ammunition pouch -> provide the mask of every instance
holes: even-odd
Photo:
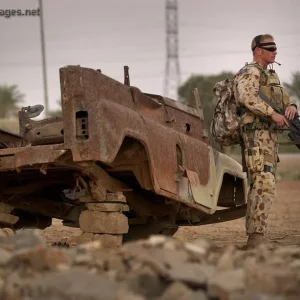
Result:
[[[268,154],[264,154],[261,148],[257,147],[252,147],[254,148],[249,148],[244,150],[244,154],[245,162],[247,168],[251,173],[262,172],[270,172],[274,174],[275,175],[276,168],[275,170],[272,157]]]
[[[253,122],[251,123],[246,124],[242,125],[242,132],[252,132],[256,130],[269,130],[269,129],[271,125],[267,120],[259,116],[256,116]]]
[[[272,172],[275,176],[276,168],[276,162],[274,157],[268,153],[265,153],[262,148],[254,145],[254,139],[255,131],[263,129],[268,130],[269,124],[264,122],[258,123],[260,122],[254,122],[249,124],[242,126],[242,132],[246,132],[249,137],[249,148],[243,148],[243,166],[246,167],[247,171],[251,173],[260,172]]]
[[[254,148],[249,148],[244,150],[245,160],[246,165],[248,169],[254,172],[262,172],[264,169],[264,158],[262,150],[258,147],[252,147]]]

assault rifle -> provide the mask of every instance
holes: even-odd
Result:
[[[295,118],[291,120],[287,119],[288,125],[289,123],[289,128],[287,129],[280,128],[275,125],[272,125],[270,129],[272,128],[280,130],[288,130],[288,136],[291,141],[291,144],[295,144],[299,150],[300,148],[300,118],[298,113],[296,113],[294,117]],[[258,94],[260,98],[274,109],[274,111],[284,116],[285,115],[285,111],[284,110],[277,107],[261,92],[258,93]]]

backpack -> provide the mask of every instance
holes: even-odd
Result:
[[[213,118],[211,125],[211,132],[216,142],[224,146],[228,146],[238,144],[240,143],[240,134],[239,130],[240,126],[241,118],[238,113],[238,109],[240,106],[234,96],[233,87],[233,79],[227,79],[216,83],[214,87],[213,92],[217,99],[217,103],[214,111]]]

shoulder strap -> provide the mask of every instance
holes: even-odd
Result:
[[[263,68],[257,63],[250,63],[245,65],[248,66],[246,65],[250,66],[248,65],[256,67],[260,72],[261,74],[263,72]]]
[[[274,106],[274,104],[269,100],[265,94],[260,91],[259,90],[258,95],[258,96],[266,103],[270,106],[276,111],[278,111],[278,108]]]

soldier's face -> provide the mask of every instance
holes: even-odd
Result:
[[[277,50],[276,46],[272,45],[273,46],[266,46],[259,48],[261,58],[265,61],[266,64],[269,64],[274,62],[277,54]],[[263,43],[274,42],[274,40],[272,39],[267,39],[263,41]]]

